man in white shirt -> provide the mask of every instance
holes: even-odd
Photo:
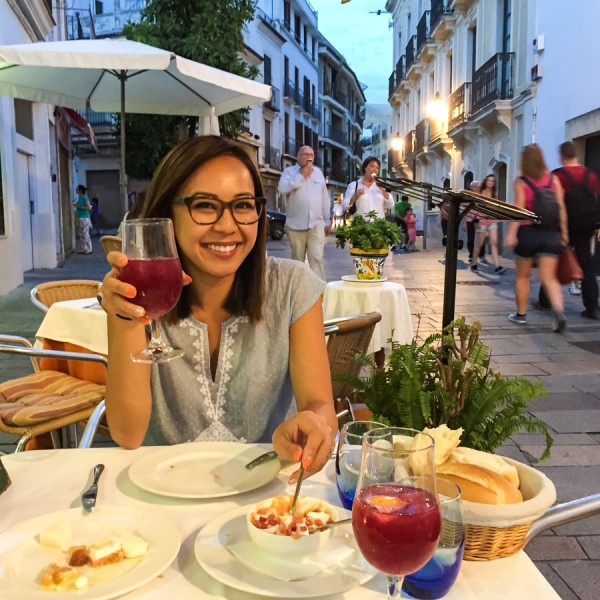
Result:
[[[303,262],[307,257],[311,269],[324,281],[323,256],[325,237],[329,232],[331,223],[330,208],[330,201],[324,176],[321,170],[314,166],[314,151],[308,146],[302,146],[298,151],[297,164],[286,168],[281,176],[278,187],[279,193],[288,194],[286,224],[286,232],[290,241],[292,258]]]

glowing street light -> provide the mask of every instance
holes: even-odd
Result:
[[[404,140],[403,139],[398,132],[396,135],[392,138],[391,142],[391,146],[393,150],[397,152],[401,152],[403,148],[404,144]]]
[[[428,104],[427,109],[427,116],[436,120],[442,124],[447,118],[448,110],[448,106],[446,102],[441,99],[439,92],[436,92],[433,100]]]

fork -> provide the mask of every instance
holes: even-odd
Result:
[[[98,490],[98,482],[101,475],[105,468],[104,464],[97,464],[93,470],[93,480],[90,486],[82,495],[81,499],[83,507],[86,512],[90,512],[95,507]]]
[[[292,504],[289,511],[292,516],[296,516],[296,505],[302,483],[304,478],[305,472],[305,468],[302,466],[300,466],[297,483],[296,486]]]

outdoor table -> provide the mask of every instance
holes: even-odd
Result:
[[[342,280],[327,283],[324,294],[323,307],[325,320],[340,317],[344,317],[360,313],[368,313],[376,310],[382,314],[382,319],[375,327],[374,333],[369,347],[368,354],[376,353],[383,348],[387,351],[391,350],[390,339],[401,344],[407,344],[411,342],[413,337],[413,328],[410,308],[406,291],[402,284],[388,281],[377,283],[350,283]]]
[[[41,450],[3,456],[2,460],[12,480],[12,485],[0,497],[0,533],[25,520],[52,512],[81,506],[79,497],[89,484],[92,468],[101,461],[106,467],[99,484],[98,505],[132,507],[149,512],[153,511],[174,523],[181,534],[182,544],[178,556],[161,577],[122,597],[127,599],[162,600],[169,597],[182,598],[245,600],[259,600],[258,596],[231,589],[213,579],[196,562],[193,551],[194,541],[201,527],[214,518],[240,506],[250,505],[264,498],[294,491],[286,480],[297,465],[287,463],[276,479],[260,489],[238,495],[212,500],[198,500],[164,497],[146,492],[136,487],[128,476],[128,469],[132,462],[157,448],[143,447],[133,451],[116,448]],[[554,600],[561,599],[524,552],[520,551],[511,557],[487,562],[464,562],[456,583],[446,598],[452,600],[522,600],[526,597]],[[334,464],[331,460],[325,469],[304,483],[303,492],[339,505],[335,484]],[[329,595],[329,599],[364,600],[382,600],[385,596],[385,578],[378,574],[374,579],[343,594]],[[0,553],[10,552],[9,548],[2,546]]]
[[[93,297],[80,299],[57,302],[51,305],[36,333],[37,344],[48,349],[75,352],[91,352],[106,356],[108,352],[107,327],[106,314]],[[103,384],[105,380],[105,370],[102,365],[77,361],[67,361],[44,358],[40,360],[41,367],[46,370],[51,369],[67,373],[79,378]]]

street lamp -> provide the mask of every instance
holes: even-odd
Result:
[[[394,152],[396,154],[395,159],[395,164],[391,165],[390,170],[395,173],[396,171],[396,165],[401,162],[401,153],[403,149],[404,143],[403,139],[398,132],[397,132],[391,141],[391,148]]]
[[[437,120],[441,126],[447,119],[448,110],[448,106],[446,102],[440,97],[440,93],[436,92],[433,100],[428,104],[427,109],[427,117]]]

